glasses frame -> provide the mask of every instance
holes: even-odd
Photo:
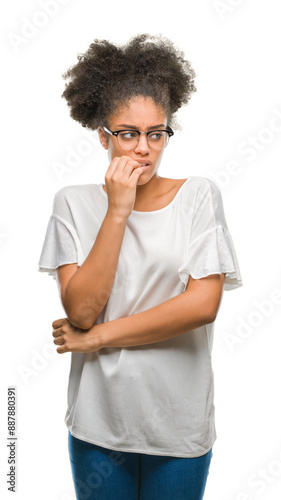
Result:
[[[121,132],[130,131],[137,132],[138,136],[139,136],[137,140],[139,143],[139,139],[141,134],[145,134],[147,137],[147,142],[149,146],[151,149],[158,150],[163,150],[168,145],[168,141],[167,144],[162,148],[154,148],[150,146],[149,139],[149,134],[152,134],[156,132],[167,132],[169,137],[169,138],[174,135],[174,131],[170,128],[172,127],[167,126],[167,129],[159,129],[151,130],[147,132],[134,129],[128,129],[130,128],[125,129],[121,129],[116,131],[113,131],[104,126],[103,127],[104,131],[116,137],[117,139],[118,145],[121,147],[118,141],[118,134]],[[136,145],[135,147],[125,150],[131,150],[135,149]]]

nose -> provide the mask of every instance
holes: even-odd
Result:
[[[146,134],[142,134],[144,133],[140,134],[138,143],[135,149],[136,154],[138,152],[142,154],[145,154],[150,152],[149,144],[148,143]]]

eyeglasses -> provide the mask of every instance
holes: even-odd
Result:
[[[104,130],[111,135],[116,136],[118,144],[122,149],[127,150],[131,150],[136,148],[138,144],[141,133],[146,135],[148,144],[151,149],[159,150],[163,149],[167,146],[170,137],[174,135],[173,130],[169,127],[165,130],[154,130],[146,132],[130,129],[132,130],[124,130],[112,131],[104,126],[103,127]]]

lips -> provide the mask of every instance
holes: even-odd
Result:
[[[136,161],[142,165],[147,167],[151,165],[151,162],[150,161],[146,161],[137,159],[134,161]]]

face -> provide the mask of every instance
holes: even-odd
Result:
[[[167,126],[167,119],[166,114],[163,108],[156,105],[152,98],[148,97],[139,96],[131,99],[126,107],[119,109],[116,113],[110,116],[108,120],[109,130],[116,131],[133,127],[140,131],[148,131],[156,127],[164,130]],[[156,150],[150,149],[145,135],[141,133],[137,146],[132,150],[125,150],[120,148],[117,141],[117,137],[107,135],[100,126],[99,131],[100,141],[104,148],[108,150],[108,154],[110,162],[116,157],[127,156],[142,163],[149,162],[149,166],[143,171],[138,180],[138,185],[146,184],[152,177],[157,176],[157,171],[161,161],[164,150]]]

